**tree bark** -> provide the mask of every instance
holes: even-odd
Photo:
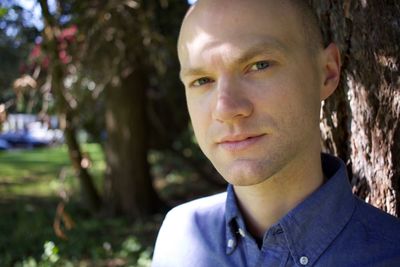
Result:
[[[84,201],[92,211],[97,211],[101,205],[101,199],[95,187],[91,176],[86,168],[81,163],[83,158],[81,149],[78,141],[76,137],[76,129],[73,121],[74,117],[74,113],[65,96],[65,89],[63,85],[64,75],[65,71],[62,63],[59,58],[59,52],[57,38],[60,32],[60,28],[54,17],[50,14],[47,2],[46,0],[40,0],[39,2],[42,10],[42,14],[45,22],[44,35],[44,41],[43,46],[46,48],[50,61],[49,71],[51,72],[51,88],[56,100],[56,107],[60,118],[64,124],[64,135],[70,158],[72,165],[80,181],[82,194]]]
[[[345,161],[352,175],[350,177],[354,193],[379,208],[394,215],[400,215],[400,110],[400,88],[399,67],[400,47],[397,42],[400,38],[400,2],[393,0],[372,1],[332,0],[313,0],[311,2],[319,17],[326,44],[331,40],[337,43],[341,49],[343,66],[341,84],[336,93],[324,103],[321,124],[324,149],[339,156]]]
[[[107,199],[107,203],[111,206],[113,212],[117,214],[123,214],[133,219],[137,219],[156,212],[160,206],[160,201],[152,185],[147,158],[148,139],[146,108],[146,97],[145,93],[147,86],[146,76],[137,68],[126,77],[122,77],[120,84],[107,89],[106,106],[106,117],[107,141],[105,146],[107,165],[105,191]]]

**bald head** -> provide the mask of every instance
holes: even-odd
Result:
[[[258,25],[253,26],[260,27],[266,26],[270,13],[280,14],[280,18],[284,24],[295,23],[298,27],[298,32],[301,36],[304,43],[311,53],[323,48],[323,38],[318,23],[318,19],[308,3],[308,0],[282,0],[278,1],[272,0],[249,0],[245,1],[239,0],[198,0],[189,10],[186,15],[182,25],[178,46],[182,44],[182,40],[186,40],[187,31],[195,35],[196,29],[202,28],[203,30],[214,29],[223,23],[223,21],[234,24],[236,22],[240,23],[246,14],[253,15],[258,21]],[[239,37],[243,32],[237,32]]]
[[[306,40],[309,44],[310,48],[317,49],[323,46],[323,38],[319,26],[319,22],[317,17],[314,11],[311,7],[308,0],[287,0],[294,8],[297,12],[303,28]]]

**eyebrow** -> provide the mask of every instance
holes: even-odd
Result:
[[[282,54],[289,51],[286,45],[279,41],[275,39],[268,39],[267,41],[259,42],[252,45],[244,52],[231,62],[235,65],[239,65],[252,59],[261,54],[268,54],[277,53]],[[204,74],[206,71],[203,67],[194,68],[182,68],[179,75],[181,80],[185,76],[195,76]]]

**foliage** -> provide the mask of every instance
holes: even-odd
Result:
[[[92,218],[80,208],[78,203],[70,203],[68,210],[76,223],[75,227],[67,232],[67,240],[59,239],[53,232],[52,226],[56,201],[50,199],[46,200],[30,199],[21,199],[14,202],[14,207],[7,207],[11,203],[1,203],[0,208],[2,215],[0,234],[3,238],[0,241],[0,266],[7,266],[101,266],[149,266],[153,243],[160,223],[160,216],[146,219],[146,223],[138,223],[133,225],[129,222],[123,219]]]
[[[0,210],[2,217],[0,221],[0,266],[108,266],[112,263],[116,266],[148,266],[156,233],[161,220],[160,216],[152,217],[132,225],[129,221],[119,218],[93,217],[85,211],[79,201],[74,201],[79,189],[73,171],[69,165],[66,146],[30,150],[9,151],[0,153],[0,158],[2,173],[0,180],[1,187]],[[74,227],[69,230],[62,226],[68,240],[63,240],[56,236],[53,227],[57,204],[60,200],[54,197],[62,190],[66,190],[72,200],[66,204],[66,211],[74,222]],[[102,182],[102,173],[105,167],[102,151],[99,145],[93,144],[87,144],[82,147],[89,154],[92,161],[92,166],[91,170],[95,175],[99,189]]]
[[[0,87],[0,102],[12,101],[15,96],[14,96],[12,88],[12,83],[20,74],[21,65],[25,62],[28,56],[29,52],[32,48],[35,41],[39,34],[38,30],[27,22],[30,16],[29,11],[23,9],[11,1],[3,1],[0,5]]]
[[[16,266],[20,267],[43,266],[134,266],[142,267],[149,266],[156,235],[163,216],[159,214],[151,217],[142,218],[134,223],[122,218],[110,218],[101,214],[94,217],[85,210],[77,199],[79,187],[75,176],[69,164],[66,147],[62,146],[41,149],[0,152],[0,166],[2,170],[0,178],[0,213],[3,217],[0,221],[0,266]],[[212,187],[198,176],[185,162],[172,154],[161,153],[157,151],[151,151],[149,158],[155,185],[163,199],[172,206],[197,197],[222,190],[222,187]],[[60,198],[56,197],[60,190],[65,190],[70,197],[70,201],[66,205],[65,209],[75,224],[69,231],[64,225],[60,226],[68,239],[64,240],[56,236],[53,227],[57,208]],[[104,157],[100,146],[96,144],[84,144],[83,149],[89,154],[92,161],[92,166],[90,170],[94,175],[98,188],[102,188],[103,178],[102,174],[105,168]]]
[[[0,7],[0,18],[2,18],[8,13],[8,9],[3,7]]]
[[[83,123],[91,133],[99,133],[99,127],[104,127],[104,116],[98,116],[104,113],[105,107],[104,100],[107,90],[110,95],[122,85],[123,80],[136,69],[140,69],[148,86],[138,89],[146,91],[147,102],[147,120],[150,128],[151,148],[166,149],[188,126],[188,118],[186,110],[183,89],[178,77],[179,67],[176,54],[176,42],[178,34],[180,21],[184,14],[186,8],[185,1],[117,1],[113,0],[99,3],[98,1],[77,1],[69,0],[70,22],[77,26],[79,31],[76,43],[71,48],[73,71],[69,73],[67,79],[75,81],[69,85],[74,96],[77,100],[78,108],[84,114]],[[84,112],[87,110],[96,110],[100,112]]]
[[[58,108],[62,102],[63,108],[57,110],[61,118],[65,118],[65,129],[75,129],[71,133],[83,128],[90,134],[91,141],[104,142],[111,133],[105,134],[105,116],[113,118],[115,124],[132,121],[135,127],[129,128],[129,133],[121,130],[122,126],[118,127],[127,139],[113,138],[121,141],[126,148],[132,140],[138,140],[136,125],[148,126],[149,130],[145,135],[150,142],[139,140],[140,144],[148,143],[152,151],[162,154],[162,159],[167,161],[171,157],[183,166],[191,166],[190,172],[196,171],[202,176],[212,178],[215,174],[194,143],[184,102],[184,92],[178,77],[179,66],[176,54],[176,42],[180,22],[187,7],[184,1],[122,1],[113,0],[100,2],[95,0],[83,1],[69,0],[56,2],[57,9],[45,13],[46,8],[42,8],[43,14],[47,13],[45,27],[31,52],[29,57],[25,54],[25,72],[33,77],[38,84],[36,92],[43,94],[36,103],[50,99]],[[48,183],[53,185],[53,191],[71,190],[78,191],[78,185],[72,169],[68,166],[57,166],[52,174],[31,171],[37,168],[45,169],[46,161],[40,161],[41,167],[34,165],[32,169],[17,177],[23,184],[40,176],[41,186],[35,190],[45,196]],[[121,106],[120,101],[108,101],[115,92],[126,90],[141,90],[146,97],[139,103],[146,103],[145,111],[142,120],[127,112],[114,112]],[[140,166],[136,165],[134,169],[123,165],[121,160],[113,167],[108,161],[109,174],[111,169],[128,170],[126,174],[127,180],[139,180]],[[144,83],[132,81],[122,83],[135,69],[140,69]],[[113,152],[107,151],[107,159],[119,157],[134,159],[117,148]],[[20,189],[29,191],[28,187],[7,186],[8,193],[17,193]],[[101,168],[92,168],[96,177],[100,177],[106,168],[103,163]],[[46,107],[35,111],[55,112],[48,103]],[[147,147],[138,153],[142,159],[146,158]],[[111,179],[106,184],[115,183],[109,188],[117,188],[119,184]],[[144,206],[144,201],[127,201]],[[112,117],[121,113],[126,119]],[[72,166],[80,166],[80,160],[76,160]],[[124,176],[119,173],[116,177],[121,181]],[[68,110],[68,116],[64,116],[62,110]],[[146,207],[138,210],[157,210]],[[32,75],[40,68],[40,75]],[[128,195],[132,193],[131,187],[127,189]],[[133,89],[131,84],[141,84]],[[54,38],[48,38],[50,31]],[[48,1],[40,1],[42,6]],[[52,179],[61,175],[62,179]],[[99,189],[103,187],[97,182]],[[54,86],[55,80],[59,86]],[[132,165],[130,160],[126,165]],[[143,175],[148,182],[147,175]],[[38,186],[38,182],[31,185]],[[137,198],[147,199],[141,196]],[[113,196],[117,194],[107,194]]]

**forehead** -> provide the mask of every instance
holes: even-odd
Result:
[[[259,56],[273,55],[282,59],[285,58],[292,53],[289,47],[275,38],[271,38],[268,36],[243,36],[239,39],[235,41],[224,42],[211,36],[203,34],[196,37],[196,40],[190,43],[185,44],[184,50],[181,54],[181,70],[180,74],[181,78],[192,75],[199,75],[207,71],[206,70],[207,66],[211,65],[215,67],[221,63],[223,63],[225,67],[233,68],[254,59]]]
[[[271,44],[271,49],[275,46],[289,47],[294,48],[302,43],[303,40],[300,27],[299,19],[293,9],[282,1],[232,0],[228,1],[222,0],[200,0],[196,6],[189,12],[183,23],[178,44],[178,51],[181,64],[185,64],[187,60],[195,56],[202,56],[202,53],[208,53],[216,49],[233,52],[239,51],[260,43]]]

